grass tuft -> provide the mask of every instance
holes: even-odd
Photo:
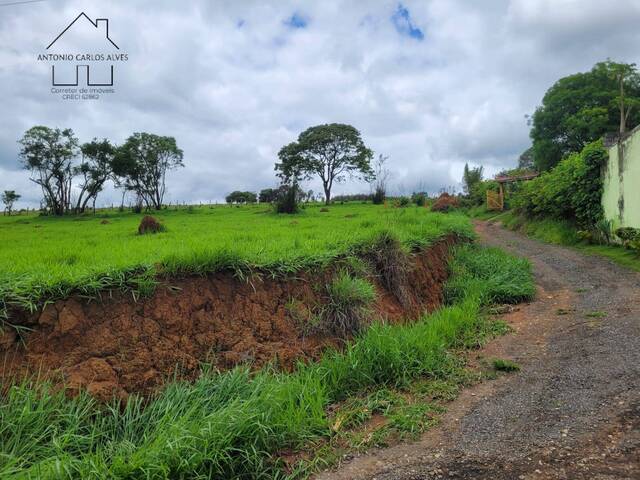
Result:
[[[493,359],[492,364],[493,368],[497,371],[508,372],[515,372],[520,370],[520,366],[516,363],[510,360],[506,359]]]
[[[359,332],[363,325],[363,320],[371,311],[369,307],[375,299],[375,287],[365,279],[354,277],[342,270],[327,287],[327,300],[323,307],[322,318],[323,330],[330,332],[343,337]]]

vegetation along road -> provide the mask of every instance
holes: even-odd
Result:
[[[439,427],[427,433],[418,443],[401,445],[357,458],[337,471],[323,474],[320,479],[346,479],[407,480],[449,478],[526,479],[640,479],[640,275],[613,264],[601,257],[587,256],[567,248],[544,244],[492,224],[477,222],[476,228],[483,242],[529,258],[533,264],[539,292],[535,301],[505,315],[515,334],[496,339],[477,354],[484,357],[497,356],[513,359],[522,367],[519,373],[478,385],[464,392],[450,407]]]

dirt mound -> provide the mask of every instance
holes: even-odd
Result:
[[[151,216],[145,215],[142,219],[139,225],[138,230],[138,234],[142,235],[151,233],[152,234],[157,233],[163,231],[163,227],[161,223],[155,218]]]
[[[5,378],[36,374],[64,382],[74,391],[83,388],[104,400],[114,394],[124,398],[131,392],[149,393],[177,370],[182,377],[195,378],[202,361],[224,369],[247,361],[257,366],[272,361],[284,368],[291,368],[298,359],[316,359],[327,346],[337,346],[341,342],[338,338],[319,334],[310,335],[298,316],[292,313],[292,302],[311,311],[321,305],[323,298],[317,286],[329,282],[334,272],[327,271],[318,275],[302,274],[286,280],[256,275],[245,281],[226,273],[219,273],[206,278],[189,278],[162,282],[152,297],[136,302],[130,294],[105,292],[102,299],[92,301],[76,298],[58,301],[36,314],[21,313],[20,323],[33,329],[21,344],[11,330],[0,336],[0,356],[4,357],[2,374]],[[443,284],[447,276],[448,251],[456,239],[449,237],[414,255],[407,281],[408,297],[401,303],[376,276],[370,279],[375,285],[377,297],[373,316],[394,322],[417,317],[424,311],[430,311],[440,306]]]
[[[451,210],[459,207],[459,201],[456,197],[444,192],[438,198],[431,207],[431,211],[442,212],[447,212]]]

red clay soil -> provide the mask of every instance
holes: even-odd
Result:
[[[446,212],[452,209],[459,207],[459,203],[456,197],[444,192],[438,198],[431,207],[432,211],[442,212]]]
[[[74,392],[84,388],[97,398],[108,399],[114,394],[125,399],[129,393],[149,393],[177,370],[183,378],[194,378],[198,373],[201,362],[208,362],[223,370],[245,361],[257,366],[273,361],[284,368],[291,368],[297,360],[317,358],[326,347],[340,345],[338,338],[305,332],[304,323],[291,308],[293,298],[296,311],[310,312],[323,302],[323,287],[332,272],[324,272],[321,276],[305,274],[286,280],[255,276],[249,280],[240,280],[227,273],[168,281],[161,284],[152,297],[135,302],[130,294],[115,293],[102,296],[101,300],[74,298],[58,301],[33,316],[24,314],[20,322],[33,329],[22,345],[11,330],[0,335],[0,355],[3,359],[0,374],[6,380],[37,374],[64,383]],[[373,278],[378,294],[372,318],[382,318],[392,322],[417,318],[423,311],[432,311],[440,305],[443,284],[446,279],[448,254],[455,238],[449,237],[414,255],[413,268],[408,277],[409,301],[403,306],[392,293],[386,290],[377,278]]]

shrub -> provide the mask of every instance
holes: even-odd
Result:
[[[633,228],[629,227],[623,227],[615,230],[615,234],[622,242],[625,247],[631,249],[640,251],[640,229]]]
[[[298,195],[299,187],[295,184],[293,185],[283,185],[279,187],[275,203],[275,209],[277,213],[288,214],[293,214],[298,213],[299,209]]]
[[[165,230],[164,226],[155,218],[146,214],[142,219],[139,225],[138,230],[138,234],[142,235],[147,234],[154,234]]]
[[[523,184],[521,189],[513,198],[512,203],[514,208],[517,212],[530,217],[550,217],[558,219],[568,219],[575,220],[579,226],[588,229],[594,228],[603,217],[601,202],[603,185],[601,177],[601,167],[606,162],[607,154],[601,140],[588,144],[580,153],[575,153],[564,159],[549,171],[534,179]]]
[[[372,196],[372,203],[378,205],[380,205],[384,203],[386,196],[386,191],[383,187],[377,186],[379,187],[376,187]]]
[[[348,272],[342,271],[337,276],[327,287],[327,303],[324,308],[322,316],[322,327],[327,331],[343,337],[360,331],[364,318],[370,311],[368,307],[375,299],[375,290],[372,284],[364,279],[351,276]]]
[[[408,197],[402,196],[397,199],[397,206],[400,207],[407,207],[411,202],[409,198]]]
[[[431,207],[431,211],[442,212],[447,212],[451,210],[459,207],[459,200],[455,197],[445,192],[442,193]]]
[[[411,201],[417,205],[417,206],[421,207],[425,206],[426,200],[426,195],[421,192],[417,192],[419,193],[414,193],[411,198]]]

